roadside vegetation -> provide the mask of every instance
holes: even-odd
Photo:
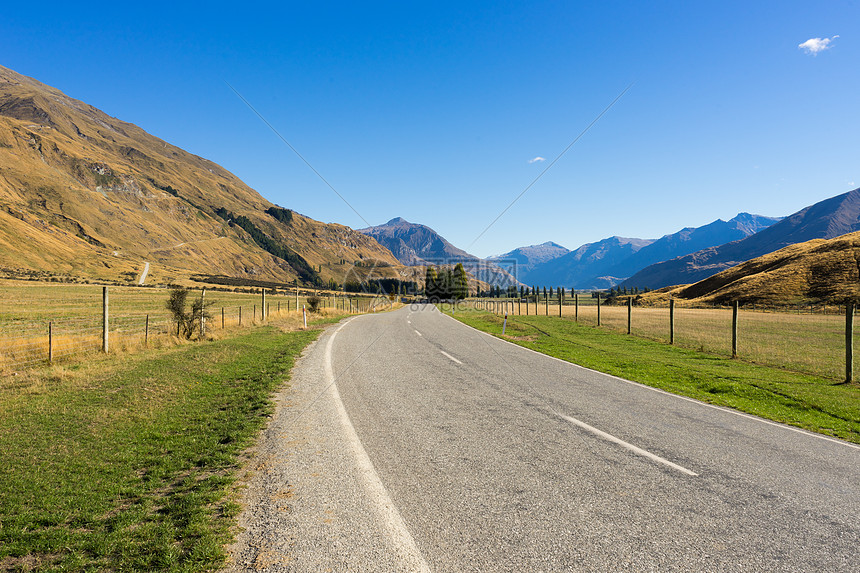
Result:
[[[860,444],[860,384],[840,384],[832,380],[779,368],[750,363],[696,350],[673,346],[551,316],[508,316],[506,335],[502,336],[503,316],[477,310],[459,310],[451,316],[466,324],[517,344],[579,365],[713,404],[724,406]]]
[[[103,356],[81,362],[24,371],[0,379],[0,571],[204,571],[222,565],[234,520],[239,511],[232,488],[244,453],[274,409],[269,397],[285,381],[298,354],[319,335],[320,329],[298,330],[298,312],[286,320],[272,320],[269,326],[244,330],[219,340],[188,343],[136,353]],[[332,312],[315,320],[315,326],[340,319]]]

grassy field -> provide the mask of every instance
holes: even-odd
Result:
[[[707,402],[733,408],[770,419],[860,443],[860,384],[845,385],[825,378],[729,358],[697,350],[668,345],[657,341],[631,336],[569,319],[531,315],[527,316],[509,316],[505,338],[515,343],[580,365]],[[455,318],[474,327],[501,337],[503,318],[497,314],[476,310],[453,312]]]
[[[845,380],[844,315],[839,313],[777,312],[741,308],[739,315],[739,332],[738,355],[746,361],[794,370],[839,381]],[[731,357],[732,333],[732,312],[730,308],[689,308],[678,304],[675,313],[675,345],[682,347]],[[631,334],[665,343],[669,342],[669,308],[633,306]],[[577,314],[579,324],[597,325],[597,306],[591,297],[581,297],[578,313],[572,305],[562,306],[562,317],[572,320]],[[627,306],[610,306],[602,305],[600,309],[601,326],[618,332],[627,333]],[[515,303],[507,309],[516,317],[520,311],[525,315],[525,305]],[[548,316],[557,318],[560,314],[557,302],[549,305]],[[547,307],[543,303],[537,306],[538,316],[547,316]],[[531,303],[528,310],[530,316],[535,317],[535,304]]]
[[[304,347],[318,336],[319,329],[286,331],[299,325],[296,317],[243,331],[221,340],[185,344],[141,353],[99,357],[89,361],[32,370],[0,379],[0,571],[205,571],[220,566],[238,507],[230,493],[242,455],[272,411],[271,393],[287,379],[290,368]],[[317,324],[338,320],[335,315],[319,320]]]
[[[4,301],[0,307],[0,372],[45,362],[48,358],[50,321],[54,360],[61,360],[84,353],[100,351],[102,342],[102,287],[95,285],[66,284],[8,280],[0,280],[0,297]],[[173,334],[173,324],[165,305],[169,295],[165,288],[109,287],[110,348],[121,349],[142,344],[148,335],[149,341]],[[210,330],[252,325],[262,321],[262,298],[260,293],[249,293],[207,290],[206,297],[212,317],[208,323]],[[295,296],[281,294],[265,297],[270,317],[283,316],[298,309]],[[374,299],[367,297],[343,299],[324,297],[324,306],[364,312]],[[301,296],[298,302],[299,308],[307,303],[307,297]],[[189,296],[200,296],[199,289]]]

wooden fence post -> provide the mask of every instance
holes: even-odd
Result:
[[[201,337],[205,336],[206,325],[205,324],[205,298],[206,290],[204,286],[201,293],[201,305],[200,328],[200,335]]]
[[[222,330],[225,329],[225,310],[223,306],[222,307],[221,311],[222,325]]]
[[[601,326],[600,303],[600,294],[598,290],[597,295],[597,326]]]
[[[627,334],[629,335],[631,334],[632,318],[632,297],[627,298]]]
[[[559,312],[559,318],[562,318],[562,310],[563,296],[561,287],[560,286],[558,292]]]
[[[548,293],[544,295],[545,297],[545,316],[548,316],[548,310],[549,302]]]
[[[48,326],[48,360],[49,364],[53,364],[53,344],[52,325],[52,321],[49,321]]]
[[[738,301],[734,301],[732,307],[732,358],[737,358],[738,327],[738,315],[739,305]]]
[[[243,307],[239,306],[238,319],[238,324],[241,328],[242,324],[242,308]]]
[[[674,322],[675,314],[675,300],[670,298],[669,305],[669,337],[670,339],[669,344],[672,345],[674,344],[674,330],[675,320]]]
[[[578,321],[578,293],[574,293],[575,311],[575,321],[579,322]]]
[[[145,346],[149,345],[148,344],[149,321],[149,314],[146,315],[145,324]]]
[[[102,351],[106,354],[109,350],[109,299],[108,286],[103,286],[103,332]]]
[[[268,315],[266,303],[266,292],[265,288],[266,287],[262,288],[261,311],[261,320],[264,321],[266,320]]]
[[[854,303],[847,303],[846,308],[845,344],[846,358],[846,377],[845,382],[849,383],[853,382],[853,338],[855,306]]]

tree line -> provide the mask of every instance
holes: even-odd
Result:
[[[461,300],[467,298],[469,294],[468,283],[468,276],[462,264],[458,263],[453,269],[443,267],[438,270],[433,267],[428,267],[425,272],[425,296],[432,299],[448,300],[446,299]]]

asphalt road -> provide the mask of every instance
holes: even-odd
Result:
[[[328,330],[303,357],[259,448],[240,521],[245,529],[232,551],[235,571],[860,571],[860,447],[668,394],[546,357],[470,329],[426,305],[382,314],[359,316]]]

